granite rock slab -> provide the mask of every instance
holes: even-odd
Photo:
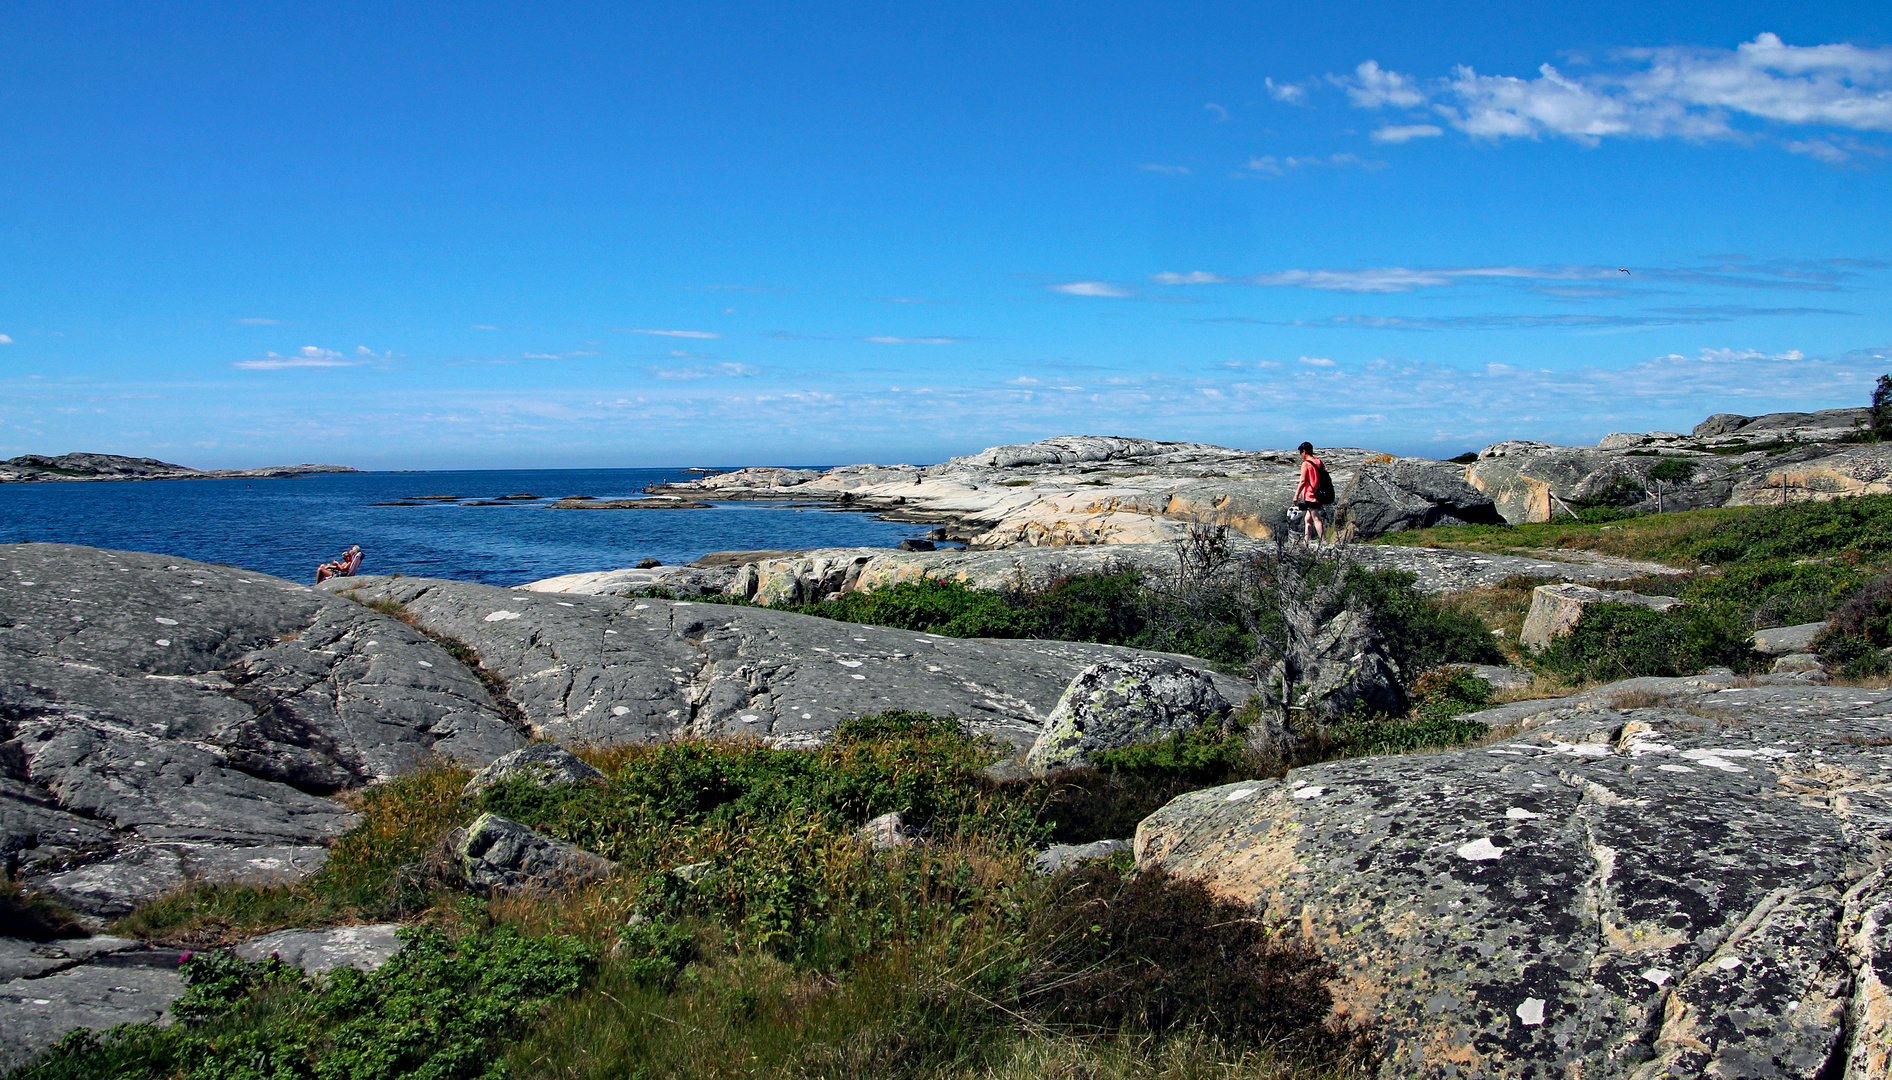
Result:
[[[1892,853],[1892,690],[1792,685],[1683,687],[1661,704],[1625,710],[1569,698],[1532,718],[1536,726],[1491,745],[1420,755],[1352,759],[1292,770],[1284,779],[1213,788],[1180,797],[1140,824],[1138,862],[1202,881],[1215,893],[1246,902],[1321,949],[1341,970],[1333,984],[1337,1015],[1373,1030],[1385,1051],[1381,1077],[1833,1077],[1836,1062],[1856,1062],[1847,1078],[1886,1077],[1888,906],[1886,864]]]
[[[168,1023],[167,1009],[186,989],[178,969],[181,954],[178,950],[149,948],[140,943],[114,938],[95,938],[51,943],[33,948],[38,954],[58,950],[68,954],[51,968],[0,983],[0,1071],[21,1065],[77,1027],[101,1032],[125,1023]],[[13,956],[16,939],[0,939],[0,958]]]
[[[412,769],[438,753],[480,765],[525,743],[472,673],[412,627],[356,603],[268,575],[168,556],[61,545],[0,545],[0,856],[7,868],[88,915],[115,915],[192,877],[245,880],[300,874],[319,865],[324,844],[349,828],[354,818],[331,794]]]
[[[341,966],[349,966],[365,972],[377,969],[400,950],[404,944],[399,937],[400,924],[375,924],[317,929],[291,929],[258,936],[236,946],[230,951],[243,959],[261,961],[273,956],[282,962],[311,974],[323,974]]]
[[[622,743],[657,740],[679,734],[759,737],[781,747],[817,746],[844,720],[897,708],[955,717],[972,733],[990,735],[1021,749],[1029,747],[1074,676],[1094,662],[1161,655],[1114,646],[1029,640],[987,641],[852,624],[766,608],[576,594],[540,593],[434,579],[358,577],[326,583],[324,587],[364,599],[397,602],[420,627],[467,643],[500,678],[537,735],[560,742]],[[1209,674],[1224,696],[1240,704],[1253,691],[1241,680]],[[1207,669],[1201,659],[1171,657],[1194,670]]]

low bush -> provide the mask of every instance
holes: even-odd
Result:
[[[0,937],[20,938],[33,941],[48,941],[60,938],[87,936],[87,932],[74,915],[61,905],[39,893],[26,889],[9,877],[0,873]]]
[[[1426,672],[1446,664],[1502,664],[1507,660],[1494,643],[1490,630],[1480,618],[1444,604],[1413,589],[1414,575],[1400,570],[1370,570],[1355,568],[1349,580],[1355,598],[1374,614],[1375,624],[1386,635],[1389,651],[1404,673]]]
[[[528,937],[509,927],[500,927],[451,940],[439,929],[408,929],[404,949],[371,974],[344,966],[317,980],[276,961],[249,962],[221,952],[187,957],[182,969],[189,990],[171,1009],[178,1022],[161,1030],[144,1024],[122,1027],[102,1035],[78,1029],[32,1064],[10,1074],[10,1080],[116,1080],[133,1077],[163,1077],[178,1080],[403,1080],[495,1080],[506,1075],[501,1050],[550,1001],[580,988],[596,965],[594,953],[575,938],[558,935]]]
[[[1830,665],[1838,667],[1843,674],[1856,677],[1884,674],[1889,668],[1881,650],[1892,646],[1892,573],[1871,578],[1837,607],[1827,627],[1815,640],[1812,647]]]
[[[1570,632],[1524,658],[1527,665],[1537,672],[1569,684],[1587,681],[1609,681],[1642,676],[1678,676],[1721,665],[1741,670],[1752,668],[1755,658],[1745,640],[1748,630],[1742,610],[1728,605],[1684,605],[1663,613],[1634,604],[1605,603],[1591,605]]]

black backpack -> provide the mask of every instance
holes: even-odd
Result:
[[[1335,499],[1335,492],[1333,482],[1323,462],[1316,465],[1316,480],[1314,490],[1314,501],[1320,505],[1328,505],[1333,503]]]

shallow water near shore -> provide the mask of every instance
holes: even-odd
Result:
[[[356,543],[366,552],[362,573],[395,573],[511,585],[562,574],[633,566],[644,557],[682,564],[711,551],[856,546],[894,547],[903,538],[922,535],[928,527],[803,504],[719,503],[697,510],[548,510],[550,501],[575,494],[605,499],[635,497],[646,485],[694,478],[682,469],[516,470],[330,474],[283,479],[0,484],[0,542],[54,542],[153,552],[250,569],[308,583],[317,565]],[[490,500],[520,493],[544,498],[483,507],[447,501],[411,506],[371,505],[418,497]]]

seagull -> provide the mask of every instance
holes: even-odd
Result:
[[[1626,268],[1618,268],[1618,271],[1625,274],[1631,274],[1630,270]]]

